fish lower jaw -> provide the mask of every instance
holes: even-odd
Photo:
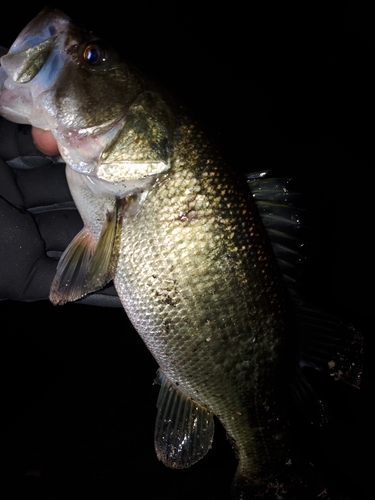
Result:
[[[30,125],[30,121],[21,113],[17,113],[12,109],[5,106],[0,105],[0,116],[1,116],[6,119],[15,123],[22,124],[26,124]]]
[[[25,124],[31,124],[27,107],[27,97],[22,95],[20,96],[16,94],[11,90],[6,89],[1,92],[0,97],[0,115],[8,120],[16,123]]]

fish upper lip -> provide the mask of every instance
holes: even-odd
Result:
[[[35,107],[38,98],[42,90],[43,85],[38,85],[47,79],[48,84],[43,87],[50,87],[53,82],[54,75],[58,73],[57,67],[62,65],[62,52],[71,21],[61,10],[50,8],[45,8],[22,30],[6,54],[1,57],[0,78],[0,108],[5,116],[20,123],[29,123],[46,130],[52,128],[33,111],[35,119],[31,120],[31,108]],[[55,71],[43,71],[51,56]],[[43,72],[41,79],[34,88],[33,81]],[[15,108],[14,102],[18,103]]]
[[[53,45],[58,38],[66,32],[71,21],[63,12],[57,9],[46,7],[23,29],[14,42],[7,53],[1,57],[0,61],[2,70],[0,71],[5,73],[7,78],[11,78],[15,83],[27,83],[35,77],[43,66],[48,58]],[[5,79],[3,75],[2,85]]]
[[[16,83],[26,83],[33,79],[44,65],[49,55],[51,47],[57,36],[58,35],[53,35],[37,45],[15,52],[10,52],[1,58],[1,63],[7,75]]]
[[[46,7],[23,29],[12,45],[8,53],[18,52],[35,46],[58,34],[62,34],[67,28],[71,20],[68,16],[58,9]]]

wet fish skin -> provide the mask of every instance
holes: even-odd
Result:
[[[226,168],[222,168],[222,161],[211,152],[197,161],[193,152],[204,149],[195,127],[181,127],[180,136],[175,139],[177,158],[168,174],[153,185],[139,211],[121,230],[121,240],[115,284],[128,315],[159,364],[161,370],[176,388],[218,416],[235,442],[245,469],[258,470],[258,458],[241,456],[243,450],[251,450],[257,441],[264,440],[256,434],[260,421],[249,425],[259,404],[257,392],[274,393],[283,353],[284,333],[284,304],[281,279],[272,258],[268,243],[259,227],[258,217],[245,190]],[[146,246],[139,234],[144,234],[148,241]],[[264,394],[266,401],[271,397]]]
[[[60,261],[50,298],[55,304],[73,300],[101,287],[112,278],[126,312],[160,367],[158,381],[161,385],[155,436],[157,456],[168,466],[177,468],[190,466],[208,452],[213,438],[213,415],[217,417],[225,428],[238,456],[239,464],[233,488],[234,498],[275,496],[283,482],[284,498],[313,498],[317,496],[302,480],[291,451],[285,403],[288,377],[296,364],[289,321],[289,296],[257,208],[243,179],[239,179],[231,170],[212,143],[186,114],[129,67],[92,34],[77,27],[59,10],[45,10],[21,33],[7,56],[2,58],[0,112],[7,118],[52,130],[67,166],[67,177],[72,194],[85,224]]]

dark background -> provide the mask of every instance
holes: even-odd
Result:
[[[316,303],[354,323],[367,339],[366,362],[362,392],[331,403],[340,418],[317,433],[297,417],[296,440],[303,454],[354,499],[368,498],[372,495],[374,395],[373,287],[374,178],[373,121],[374,3],[367,1],[346,1],[337,6],[324,2],[277,3],[255,8],[235,1],[227,4],[160,2],[84,4],[84,8],[63,1],[55,5],[111,42],[131,62],[152,75],[190,107],[215,138],[235,168],[242,172],[269,169],[280,175],[291,176],[304,193],[311,231],[304,289]],[[220,427],[211,452],[199,463],[187,471],[170,471],[157,461],[153,448],[153,433],[158,389],[152,383],[157,367],[121,309],[106,309],[72,304],[56,308],[46,302],[29,304],[0,302],[2,322],[3,390],[1,451],[5,498],[71,499],[164,498],[225,499],[236,463]],[[11,5],[2,8],[1,45],[9,46],[24,26],[38,13],[45,3],[33,1],[16,14]]]

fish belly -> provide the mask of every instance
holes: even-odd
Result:
[[[218,416],[238,452],[240,473],[247,477],[254,476],[269,463],[271,469],[280,463],[280,444],[284,438],[284,424],[280,414],[280,395],[278,390],[283,356],[284,334],[284,309],[282,287],[256,212],[250,200],[234,185],[230,175],[215,168],[205,169],[199,174],[185,165],[156,184],[135,216],[126,220],[121,229],[119,258],[115,279],[116,288],[127,314],[164,373],[177,389]]]

